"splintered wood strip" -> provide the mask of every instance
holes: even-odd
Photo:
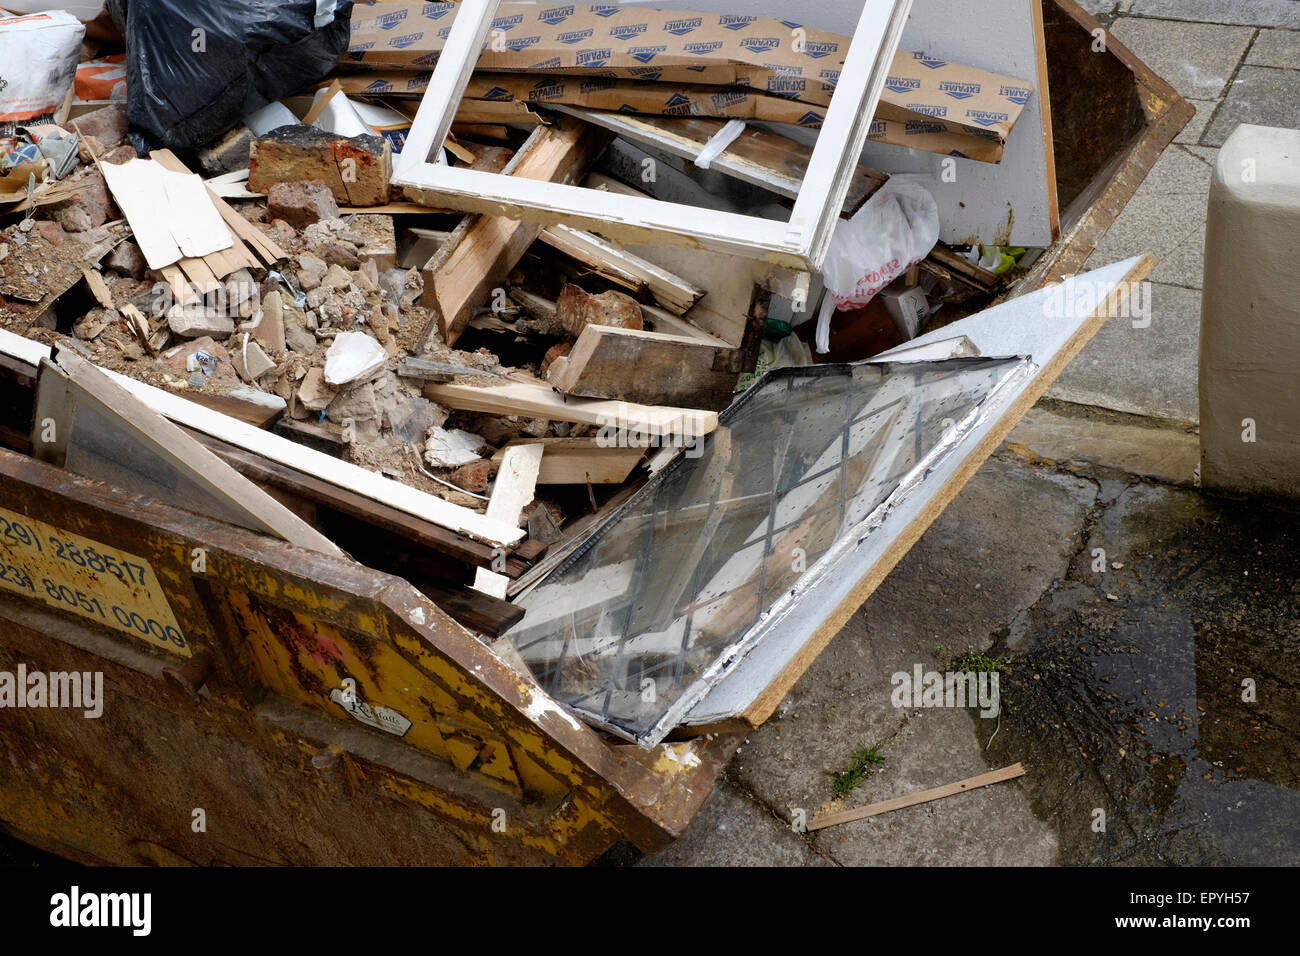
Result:
[[[94,269],[82,268],[86,283],[95,299],[103,307],[111,310],[114,306],[112,295],[101,273]]]
[[[202,258],[186,258],[179,261],[178,265],[201,295],[205,296],[220,288],[221,284]]]
[[[215,207],[234,235],[248,244],[262,260],[264,264],[269,266],[288,256],[286,252],[245,219],[209,187],[205,187]],[[153,150],[150,157],[166,168],[178,172],[189,172],[188,168],[181,163],[169,149]]]
[[[453,383],[426,385],[423,390],[425,396],[448,407],[471,411],[545,418],[555,421],[567,421],[649,434],[655,436],[678,435],[697,437],[713,432],[718,426],[718,412],[678,407],[650,406],[620,401],[581,398],[567,400],[543,383],[511,382],[506,385],[487,387]]]
[[[190,285],[179,265],[171,265],[159,271],[167,282],[177,302],[182,305],[188,305],[198,302],[201,298]]]
[[[1017,778],[1027,773],[1020,762],[1010,766],[939,787],[876,803],[860,808],[835,813],[818,815],[807,824],[807,831],[813,831],[835,825],[868,818],[892,811],[935,800]]]

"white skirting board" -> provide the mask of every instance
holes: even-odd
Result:
[[[835,572],[816,581],[781,618],[758,625],[769,630],[742,662],[711,689],[682,722],[688,726],[725,724],[740,716],[745,724],[756,726],[769,717],[800,675],[1010,431],[1014,425],[1107,319],[1119,312],[1133,284],[1145,279],[1155,262],[1146,256],[1132,258],[1075,278],[1070,285],[1049,287],[1010,301],[919,338],[899,349],[900,357],[923,345],[965,335],[983,356],[1026,356],[1038,367],[1034,375],[987,410],[983,419],[882,523]],[[872,361],[888,361],[888,352]]]
[[[317,477],[337,486],[497,547],[510,548],[524,537],[524,531],[509,524],[492,519],[356,465],[327,455],[176,395],[105,369],[108,376],[167,419]],[[0,328],[0,352],[36,366],[52,352],[48,347]]]

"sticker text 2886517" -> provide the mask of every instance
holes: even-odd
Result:
[[[60,610],[69,611],[138,638],[167,651],[187,657],[192,653],[147,560],[26,516],[0,509],[0,587],[35,599]]]

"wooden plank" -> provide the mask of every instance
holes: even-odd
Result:
[[[578,263],[594,274],[612,285],[620,287],[622,291],[635,297],[644,296],[648,289],[643,280],[627,271],[620,265],[609,258],[594,254],[589,248],[552,228],[541,232],[538,241]]]
[[[114,309],[114,304],[111,293],[102,275],[97,269],[83,268],[82,272],[88,287],[96,301],[105,309]]]
[[[539,445],[516,445],[505,450],[485,515],[489,519],[516,526],[521,524],[523,509],[534,500],[544,447]],[[477,568],[473,588],[500,599],[506,598],[509,580],[506,576],[483,568]]]
[[[323,480],[312,474],[270,460],[222,440],[191,429],[185,432],[210,449],[237,470],[258,483],[271,486],[364,522],[387,533],[396,534],[416,545],[444,554],[463,564],[485,566],[492,562],[492,550],[489,546],[454,533],[438,525]]]
[[[590,325],[584,328],[568,356],[554,360],[547,375],[552,384],[565,395],[621,400],[643,404],[693,407],[720,410],[730,405],[743,364],[742,351],[725,346],[720,348],[692,337],[603,326]]]
[[[533,316],[553,324],[557,319],[557,307],[555,302],[546,298],[519,287],[512,287],[508,293],[508,297]]]
[[[476,218],[439,268],[425,276],[424,303],[438,311],[444,343],[451,345],[459,337],[477,305],[484,301],[492,289],[500,286],[541,231],[541,227],[497,216],[485,215]],[[598,133],[579,121],[564,116],[552,127],[539,127],[507,168],[509,174],[517,178],[570,184],[579,179],[606,141],[607,134]]]
[[[433,382],[448,382],[461,375],[485,375],[496,376],[496,373],[452,363],[439,362],[411,357],[400,360],[396,371],[399,376]]]
[[[486,517],[506,524],[519,526],[523,509],[533,500],[544,447],[536,444],[515,445],[504,455],[486,511]]]
[[[602,445],[594,438],[545,438],[541,439],[522,439],[508,444],[494,455],[493,461],[501,461],[507,449],[515,446],[537,444],[544,448],[537,484],[554,485],[574,484],[579,485],[622,484],[644,456],[644,449]]]
[[[481,387],[454,383],[426,385],[423,390],[426,397],[452,408],[509,415],[519,415],[588,424],[615,430],[632,430],[653,436],[678,436],[699,437],[715,430],[718,422],[717,412],[689,408],[640,405],[628,402],[578,398],[568,400],[543,383],[511,382],[505,385]]]
[[[812,147],[763,127],[747,126],[743,133],[710,163],[710,168],[789,198],[797,198],[812,154]],[[723,129],[727,120],[696,117],[669,117],[625,114],[557,104],[556,109],[602,126],[620,135],[693,161],[709,141]],[[854,170],[842,210],[844,216],[851,215],[888,180],[888,175],[861,164]]]
[[[524,609],[499,597],[465,587],[458,587],[425,578],[411,582],[441,609],[464,626],[494,638],[499,636],[524,617]]]
[[[806,825],[809,832],[831,826],[872,817],[896,810],[952,796],[1023,776],[1026,772],[1021,762],[1010,766],[935,788],[872,804],[861,808],[816,816]]]
[[[663,308],[679,316],[685,314],[705,295],[706,291],[652,262],[629,252],[593,233],[563,225],[557,225],[544,230],[539,239],[544,242],[599,269],[607,269],[618,275],[627,277],[630,284],[643,285]]]
[[[177,393],[182,397],[205,407],[225,414],[259,428],[267,428],[276,422],[286,411],[286,402],[277,396],[244,385],[224,394],[202,389],[185,389]]]

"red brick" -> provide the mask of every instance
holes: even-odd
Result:
[[[461,466],[452,472],[448,480],[453,484],[462,489],[480,495],[488,489],[492,474],[492,463],[486,459],[479,459]]]
[[[253,142],[250,151],[249,190],[267,193],[274,183],[320,180],[329,186],[338,204],[357,206],[383,205],[388,201],[392,165],[390,144],[382,136],[366,135],[350,138],[336,136],[310,126],[293,125],[280,127]]]
[[[113,104],[90,112],[69,121],[66,126],[73,131],[88,137],[94,137],[103,148],[111,149],[126,141],[128,129],[127,107],[123,104]]]
[[[593,296],[574,284],[566,284],[557,302],[557,317],[567,334],[576,339],[588,324],[611,326],[635,330],[644,330],[642,311],[636,300],[625,294],[612,291]]]
[[[269,187],[267,215],[273,220],[280,219],[299,230],[322,220],[338,218],[339,210],[333,194],[325,182],[318,180],[276,183]]]

